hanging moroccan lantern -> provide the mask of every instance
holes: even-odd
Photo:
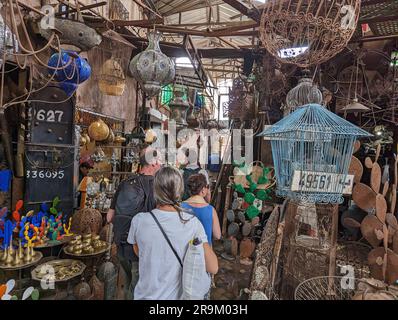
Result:
[[[102,93],[107,95],[116,96],[121,96],[124,92],[126,81],[125,75],[121,66],[117,60],[111,58],[105,61],[105,62],[101,68],[99,79],[99,88]]]
[[[146,50],[135,56],[130,62],[129,68],[132,75],[140,84],[144,92],[150,97],[154,96],[160,93],[162,87],[172,82],[175,76],[175,64],[171,59],[161,52],[159,42],[162,35],[156,31],[148,34],[149,45]]]
[[[184,87],[181,85],[176,84],[175,86],[174,84],[174,99],[169,103],[170,111],[171,109],[171,114],[170,118],[175,121],[178,128],[186,127],[188,124],[186,120],[187,114],[187,112],[189,108],[189,103],[185,100],[183,99],[185,92]]]
[[[289,91],[286,97],[286,108],[284,111],[284,116],[285,116],[293,112],[299,107],[309,104],[313,103],[314,104],[322,104],[323,98],[322,93],[319,89],[317,85],[313,84],[312,78],[305,77],[300,79],[298,85]]]
[[[19,47],[16,35],[12,33],[10,29],[6,24],[3,18],[0,13],[0,49],[6,51],[6,55],[7,53],[11,54],[15,53],[19,51]],[[0,71],[1,69],[2,57],[2,53],[1,55],[0,60]],[[0,10],[2,6],[0,2]]]
[[[266,49],[281,62],[294,64],[301,67],[306,67],[327,61],[341,51],[347,44],[355,31],[359,16],[360,4],[361,0],[322,1],[302,0],[270,0],[265,3],[260,26],[260,37],[263,44]]]

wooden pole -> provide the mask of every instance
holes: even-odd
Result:
[[[337,244],[338,222],[338,206],[339,205],[335,204],[334,205],[330,205],[330,214],[332,215],[331,234],[330,242],[329,261],[329,277],[328,294],[331,295],[335,294],[334,285],[334,277],[336,274],[336,260]]]
[[[229,183],[226,188],[226,195],[225,204],[223,212],[222,221],[222,236],[223,238],[226,236],[227,228],[227,217],[226,213],[230,205],[231,199],[231,195],[232,185],[233,184]]]

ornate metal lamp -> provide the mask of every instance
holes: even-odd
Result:
[[[8,52],[10,54],[15,53],[19,51],[19,47],[16,35],[13,34],[6,24],[3,18],[0,13],[0,46],[1,50],[5,50],[7,55]],[[0,64],[0,69],[1,71],[2,59],[2,55],[1,53]],[[3,5],[1,2],[0,5],[0,9],[1,9]]]
[[[261,133],[260,136],[268,137],[271,141],[273,157],[277,182],[277,194],[281,196],[304,202],[315,203],[341,203],[343,199],[342,194],[353,185],[347,178],[348,169],[350,164],[354,143],[358,137],[370,137],[370,134],[317,104],[310,104],[300,108]]]
[[[301,0],[269,0],[265,3],[260,26],[260,37],[263,44],[267,50],[281,62],[294,64],[298,66],[305,67],[327,61],[342,50],[347,44],[355,30],[359,16],[360,4],[361,0],[323,1]]]
[[[162,87],[172,82],[175,76],[175,65],[173,61],[161,52],[159,44],[161,36],[159,32],[155,31],[148,34],[149,45],[146,50],[135,56],[130,62],[129,68],[132,75],[140,84],[144,92],[150,97],[157,95],[161,90]]]
[[[179,84],[175,84],[174,87],[174,99],[170,102],[169,106],[171,110],[171,116],[170,118],[175,121],[178,128],[180,128],[188,126],[188,124],[186,120],[187,114],[187,112],[190,106],[189,105],[188,101],[184,100],[183,98],[185,93],[184,86]]]
[[[295,111],[299,107],[312,103],[317,104],[322,104],[323,97],[321,92],[317,86],[313,82],[311,78],[306,76],[299,80],[298,85],[289,91],[286,97],[286,108],[284,111],[285,116]]]

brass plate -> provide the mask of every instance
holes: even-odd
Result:
[[[0,263],[0,269],[7,270],[18,270],[22,269],[27,268],[37,263],[42,259],[43,255],[41,252],[37,251],[34,252],[36,253],[35,255],[31,262],[27,263],[20,264],[15,266],[7,266]]]
[[[33,247],[39,249],[54,247],[57,246],[62,245],[71,241],[74,237],[75,236],[67,236],[69,237],[65,237],[61,240],[49,240],[45,242],[46,243],[41,245],[35,246]]]
[[[70,251],[69,252],[67,247],[64,248],[64,252],[68,255],[78,257],[90,257],[102,254],[110,250],[111,245],[110,244],[106,244],[108,245],[104,248],[97,251],[95,251],[92,253],[85,253],[77,254]]]
[[[54,279],[54,282],[62,282],[67,281],[76,277],[80,275],[85,271],[86,265],[82,262],[78,260],[68,259],[58,259],[56,260],[52,260],[37,266],[36,268],[31,271],[31,275],[33,280],[40,281],[42,280],[44,275],[42,276],[41,277],[40,272],[41,268],[47,265],[52,267],[56,269],[56,268],[60,268],[64,267],[66,268],[70,268],[73,263],[77,263],[80,267],[79,271],[69,275],[62,279]]]

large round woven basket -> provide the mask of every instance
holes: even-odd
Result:
[[[308,279],[300,283],[295,290],[295,300],[372,300],[397,299],[396,289],[388,288],[380,288],[380,290],[374,290],[375,293],[369,293],[373,290],[367,290],[363,291],[364,287],[370,287],[368,279],[359,279],[341,276],[321,276]],[[357,292],[363,292],[360,294]]]

